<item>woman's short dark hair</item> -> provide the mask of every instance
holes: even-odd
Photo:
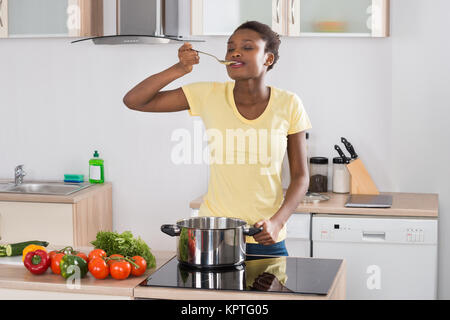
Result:
[[[273,64],[269,66],[267,70],[271,70],[280,57],[278,52],[279,48],[281,42],[279,34],[273,31],[270,26],[260,22],[256,21],[247,21],[239,26],[234,32],[241,29],[249,29],[258,32],[263,40],[266,42],[265,48],[265,52],[270,52],[274,55],[274,59]]]

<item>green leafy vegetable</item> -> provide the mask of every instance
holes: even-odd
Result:
[[[131,257],[137,255],[143,257],[146,261],[149,269],[150,268],[156,267],[156,263],[155,258],[151,252],[149,246],[139,237],[135,239],[130,231],[126,231],[120,234],[116,232],[103,231],[99,231],[96,236],[96,240],[92,241],[91,244],[98,248],[102,249],[106,252],[108,256],[112,254],[119,254]]]

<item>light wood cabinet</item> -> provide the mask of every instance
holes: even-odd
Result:
[[[270,25],[274,31],[284,36],[305,36],[334,37],[338,36],[357,37],[389,37],[389,0],[230,0],[226,1],[218,0],[191,0],[191,35],[230,35],[241,24],[249,20],[255,20]]]
[[[91,241],[95,240],[97,232],[101,230],[112,231],[112,189],[110,183],[102,186],[94,186],[82,191],[85,195],[69,199],[63,197],[60,204],[57,197],[48,198],[53,202],[33,202],[28,199],[24,201],[17,200],[13,201],[0,201],[0,242],[11,243],[32,240],[43,240],[55,245],[89,246]],[[38,201],[46,201],[44,196]]]
[[[41,37],[68,37],[91,36],[99,36],[103,35],[103,0],[0,0],[0,15],[2,23],[0,25],[0,37],[18,38]]]

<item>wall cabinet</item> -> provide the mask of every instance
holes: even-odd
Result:
[[[230,0],[226,1],[218,0],[192,0],[191,15],[191,35],[230,35],[242,23],[249,20],[256,20],[271,26],[273,30],[281,35],[288,36],[344,36],[385,37],[389,36],[389,0]]]
[[[110,183],[104,185],[91,187],[79,192],[84,194],[67,199],[58,202],[57,196],[48,198],[53,202],[45,202],[45,195],[39,199],[35,196],[38,202],[30,201],[6,201],[0,200],[0,242],[11,243],[32,240],[40,240],[47,241],[53,245],[90,246],[90,242],[94,240],[98,231],[112,231],[112,188]],[[16,195],[4,195],[12,197]]]
[[[0,0],[0,37],[18,38],[39,37],[61,37],[96,36],[103,35],[103,0]]]
[[[256,20],[269,25],[277,32],[282,33],[284,14],[283,16],[284,0],[229,0],[225,1],[221,0],[192,0],[191,3],[191,31],[192,35],[231,35],[234,30],[242,23],[248,20]]]

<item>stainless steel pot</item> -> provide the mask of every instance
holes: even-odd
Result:
[[[176,225],[165,224],[161,226],[161,231],[169,235],[177,237],[177,257],[179,262],[191,267],[206,268],[223,267],[240,265],[244,262],[246,250],[245,241],[245,236],[252,236],[262,231],[262,228],[249,227],[245,221],[240,219],[223,217],[195,217],[177,221]]]

